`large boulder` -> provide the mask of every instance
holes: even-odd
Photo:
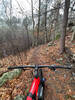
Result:
[[[22,70],[20,69],[14,69],[13,71],[7,72],[3,74],[0,78],[0,88],[6,81],[7,83],[7,81],[19,76],[21,74]]]
[[[16,100],[25,100],[25,96],[19,95],[18,95],[13,99]]]

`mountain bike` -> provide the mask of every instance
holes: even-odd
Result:
[[[58,68],[67,69],[71,69],[71,67],[64,66],[52,65],[27,65],[23,66],[18,66],[12,67],[8,67],[8,69],[24,69],[33,68],[34,70],[34,74],[33,72],[34,78],[32,82],[31,87],[30,89],[27,97],[26,100],[44,100],[44,89],[45,85],[44,87],[45,83],[45,78],[43,76],[42,72],[42,68],[48,68],[54,71]]]

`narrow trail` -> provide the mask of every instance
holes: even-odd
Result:
[[[71,75],[70,71],[68,70],[58,70],[55,72],[53,72],[46,68],[47,69],[43,69],[43,74],[46,79],[45,86],[46,84],[45,88],[45,92],[46,90],[45,95],[45,100],[66,100],[64,99],[66,94],[74,94],[74,89],[75,89],[73,85],[73,88],[70,84],[73,82],[70,81]],[[31,51],[33,52],[28,53],[27,57],[28,64],[37,64],[44,65],[59,64],[57,63],[56,63],[56,59],[64,56],[60,56],[59,53],[56,52],[59,52],[58,45],[57,46],[53,46],[49,47],[46,45],[42,45],[38,47],[36,47]],[[74,81],[73,83],[74,84]]]
[[[43,65],[47,64],[45,65],[50,64],[50,60],[51,60],[49,56],[49,52],[47,51],[49,51],[47,46],[46,45],[42,45],[37,47],[36,47],[31,51],[33,52],[28,53],[27,58],[28,63],[31,64],[40,64],[38,65],[42,64],[40,65],[44,64]]]
[[[49,60],[47,56],[48,56],[46,49],[46,47],[44,46],[40,46],[35,48],[34,49],[32,53],[32,55],[29,60],[28,58],[29,61],[29,64],[34,64],[39,65],[43,64],[41,65],[47,64],[45,65],[49,64]],[[45,100],[57,100],[58,100],[58,99],[57,95],[55,91],[52,87],[53,86],[48,86],[46,83],[45,90],[45,94],[44,92]],[[48,74],[48,69],[43,70],[44,73],[46,73],[46,74],[48,77],[47,72]],[[29,53],[29,55],[30,55],[30,54]],[[45,59],[47,60],[44,60]],[[44,75],[44,76],[45,76],[46,75]],[[47,78],[47,77],[46,76],[46,78]],[[49,99],[49,98],[50,98],[51,99]]]
[[[40,46],[36,48],[35,48],[30,59],[29,58],[29,63],[32,64],[39,64],[39,60],[40,56],[39,55]]]

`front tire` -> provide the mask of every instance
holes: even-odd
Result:
[[[42,84],[39,85],[38,94],[38,100],[44,100],[44,88]]]

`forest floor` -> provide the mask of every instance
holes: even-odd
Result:
[[[21,52],[20,54],[16,55],[15,56],[11,55],[8,57],[4,58],[0,60],[0,76],[4,73],[8,71],[7,68],[8,66],[21,65],[40,64],[38,65],[49,65],[54,64],[61,65],[61,64],[63,65],[67,63],[74,63],[71,59],[71,62],[67,53],[65,53],[62,55],[59,54],[59,40],[57,40],[52,44],[50,46],[50,43],[43,45],[37,46],[39,47],[31,48],[30,51],[29,49],[25,55],[25,52]],[[45,84],[45,92],[44,94],[45,100],[75,100],[75,76],[73,70],[58,69],[55,71],[51,71],[50,69],[46,68],[44,69],[43,70],[43,75],[46,79]],[[0,86],[0,100],[14,100],[14,96],[15,97],[18,95],[27,95],[29,89],[32,81],[33,75],[33,71],[32,69],[30,70],[23,70],[21,74],[18,78],[15,78],[6,82],[1,88]],[[70,42],[70,36],[67,36],[66,39],[66,46],[70,49],[73,54],[75,54],[75,43]]]

